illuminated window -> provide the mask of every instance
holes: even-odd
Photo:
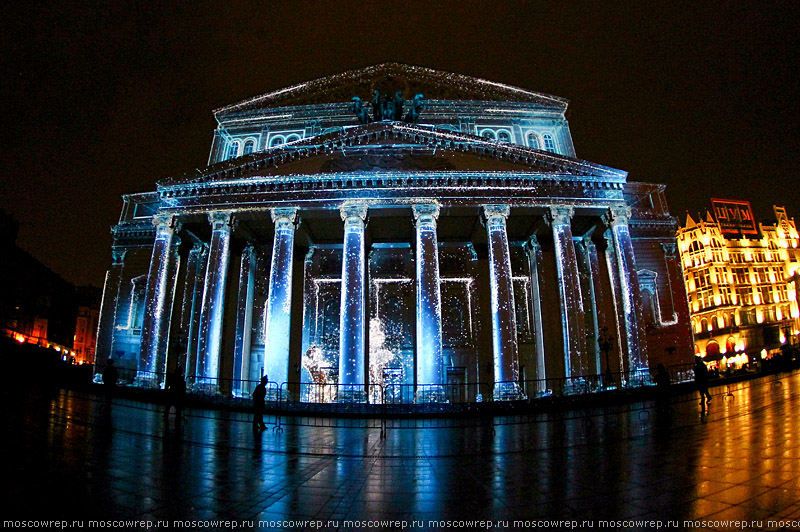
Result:
[[[549,134],[545,134],[542,136],[544,144],[545,151],[556,153],[556,148],[554,138]]]
[[[498,140],[501,142],[511,142],[511,137],[509,132],[502,130],[501,129],[498,133]]]
[[[239,141],[232,141],[229,145],[228,153],[227,155],[227,159],[231,159],[236,157],[239,155],[240,143]]]
[[[245,155],[249,154],[253,152],[255,148],[255,141],[251,139],[245,142],[244,147],[244,153]]]
[[[270,144],[269,142],[270,147],[273,147],[281,145],[285,143],[286,141],[285,137],[281,135],[274,135],[270,140]]]
[[[533,133],[529,133],[527,137],[528,141],[528,146],[533,149],[541,149],[538,137]]]

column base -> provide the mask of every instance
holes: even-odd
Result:
[[[420,385],[416,391],[414,401],[416,403],[444,403],[448,402],[446,395],[442,386],[440,385]]]
[[[512,383],[506,382],[501,383],[496,383],[494,387],[493,398],[494,401],[513,401],[526,399],[526,397],[516,382]]]
[[[339,388],[337,396],[337,402],[342,403],[367,403],[367,395],[363,386],[355,385],[346,385]]]

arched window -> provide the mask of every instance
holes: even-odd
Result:
[[[244,147],[244,156],[253,152],[255,147],[255,141],[251,139],[245,142]]]
[[[528,146],[533,149],[541,149],[540,147],[539,138],[533,133],[529,133],[527,137],[528,141]]]
[[[554,138],[549,134],[545,134],[542,136],[544,143],[544,147],[546,151],[551,152],[556,152],[556,148]]]
[[[719,328],[718,324],[718,320],[716,316],[713,316],[711,322],[712,331],[713,330],[715,330]]]
[[[496,138],[495,135],[494,131],[490,130],[484,130],[482,133],[482,137],[489,140],[493,140]]]
[[[710,341],[706,346],[706,357],[715,360],[719,356],[720,352],[720,348],[719,344],[715,341]]]
[[[294,134],[286,137],[286,143],[294,142],[300,140],[300,136],[295,134]]]
[[[270,147],[275,147],[283,144],[287,141],[286,140],[282,135],[274,135],[270,140]]]
[[[726,342],[726,353],[732,353],[736,351],[736,347],[735,340],[733,337],[729,337]]]
[[[237,139],[236,141],[232,141],[229,145],[228,153],[227,155],[227,159],[231,159],[239,156],[240,143]]]
[[[511,137],[509,132],[504,130],[500,130],[498,133],[498,140],[501,142],[511,142]]]

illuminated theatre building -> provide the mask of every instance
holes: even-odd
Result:
[[[684,270],[695,340],[695,352],[713,366],[738,368],[747,363],[779,353],[782,345],[797,344],[800,324],[797,296],[797,281],[800,276],[800,239],[794,219],[788,218],[785,208],[774,206],[775,221],[771,223],[756,223],[750,204],[745,201],[714,199],[712,203],[713,214],[707,211],[705,218],[697,221],[687,215],[686,224],[677,233]]]
[[[208,167],[160,181],[154,192],[126,195],[120,221],[113,229],[113,263],[107,277],[98,344],[98,372],[110,354],[128,381],[144,386],[163,385],[165,372],[179,366],[193,389],[245,396],[263,373],[286,397],[331,401],[462,401],[512,399],[591,388],[590,376],[613,372],[621,385],[634,385],[650,365],[685,363],[692,357],[691,331],[675,237],[676,221],[668,214],[662,185],[627,182],[627,173],[576,158],[566,117],[567,100],[470,77],[396,64],[381,64],[286,88],[215,110],[216,127]],[[608,364],[597,343],[604,327],[614,340]],[[335,383],[326,394],[311,396],[309,389]]]

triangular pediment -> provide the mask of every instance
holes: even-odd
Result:
[[[445,72],[423,67],[389,62],[348,71],[299,84],[267,93],[215,110],[216,116],[234,112],[264,108],[346,102],[356,95],[368,101],[375,89],[383,94],[393,94],[400,90],[409,100],[416,94],[423,94],[427,100],[463,100],[529,102],[559,109],[563,112],[569,103],[566,99],[461,74]]]
[[[578,159],[513,144],[488,140],[478,136],[399,122],[378,122],[320,135],[213,165],[205,169],[168,179],[159,184],[196,183],[236,179],[257,175],[306,175],[332,173],[397,171],[395,172],[513,172],[567,174],[578,176],[594,176],[612,182],[624,182],[627,175],[624,171]]]

